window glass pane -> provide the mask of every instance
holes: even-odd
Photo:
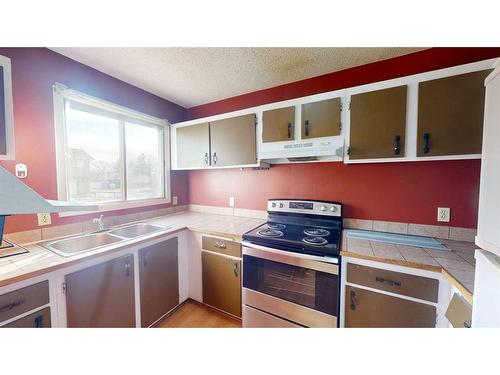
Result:
[[[163,160],[163,133],[162,129],[156,126],[146,126],[125,122],[125,129],[126,168],[127,184],[127,199],[132,200],[150,198],[159,198],[164,197]]]
[[[120,157],[120,125],[118,120],[73,109],[68,106],[66,110],[66,120],[67,144],[69,156],[68,165],[69,182],[68,186],[70,200],[97,202],[125,200],[122,185],[122,171]]]

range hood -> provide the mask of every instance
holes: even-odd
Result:
[[[96,211],[99,206],[87,204],[78,204],[62,201],[47,200],[23,183],[16,177],[2,167],[0,167],[0,245],[3,238],[3,229],[6,216],[17,214],[48,213],[74,211]]]
[[[270,164],[293,163],[315,162],[328,161],[342,161],[344,150],[344,137],[336,136],[338,137],[329,137],[291,141],[266,143],[261,143],[259,153],[259,160],[263,161]]]

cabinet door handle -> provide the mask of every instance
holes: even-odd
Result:
[[[215,243],[215,247],[222,249],[226,249],[226,244],[223,242],[216,241]]]
[[[213,157],[212,159],[214,164],[218,163],[217,162],[217,156],[216,152],[214,152]]]
[[[0,307],[0,313],[6,312],[11,310],[16,307],[24,303],[25,301],[25,299],[18,299],[9,304]]]
[[[35,328],[43,328],[43,315],[40,315],[36,317],[34,321],[35,325]]]
[[[125,276],[128,277],[130,276],[130,266],[131,266],[129,261],[128,260],[125,264]]]
[[[350,293],[350,297],[351,301],[350,308],[351,310],[355,310],[356,309],[357,301],[356,295],[355,291],[351,291]]]
[[[143,266],[146,267],[147,267],[148,261],[148,255],[146,252],[143,257]]]
[[[394,139],[394,148],[393,146],[394,155],[399,155],[400,153],[400,135],[396,135]]]
[[[208,153],[205,153],[204,160],[205,165],[208,165],[209,161],[209,157]]]
[[[381,277],[377,277],[374,279],[378,282],[382,283],[386,283],[393,286],[401,286],[401,282],[399,281],[395,281],[387,279],[385,279]]]
[[[235,277],[238,277],[239,272],[238,271],[238,264],[239,263],[235,262],[233,264],[233,270]]]
[[[288,123],[287,131],[288,133],[288,139],[291,139],[292,135],[291,136],[292,124],[290,123]]]
[[[304,132],[305,136],[308,136],[309,134],[309,120],[305,120],[305,127]]]
[[[428,133],[424,133],[423,136],[424,144],[423,149],[423,153],[429,153],[430,149],[430,134]]]

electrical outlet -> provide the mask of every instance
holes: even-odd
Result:
[[[439,222],[449,222],[450,220],[450,208],[448,208],[438,207],[437,220]]]
[[[235,197],[229,197],[229,205],[230,207],[234,207],[235,205]]]
[[[178,198],[177,196],[173,196],[172,199],[172,203],[173,205],[177,205],[178,203]]]
[[[51,218],[50,213],[38,213],[37,215],[38,221],[38,225],[41,226],[46,225],[50,225],[51,223]]]

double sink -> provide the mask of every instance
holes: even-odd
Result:
[[[85,252],[95,250],[113,244],[122,242],[169,229],[171,227],[167,227],[145,223],[137,223],[101,232],[95,232],[77,236],[44,242],[39,245],[59,255],[66,257],[73,256]]]

